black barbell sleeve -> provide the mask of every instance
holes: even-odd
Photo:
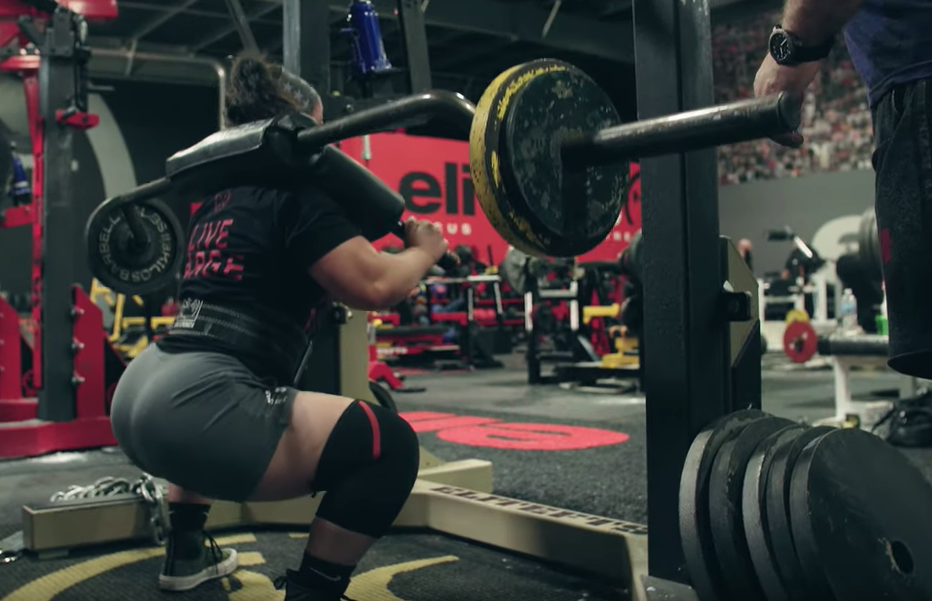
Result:
[[[800,125],[800,106],[798,100],[785,93],[777,95],[739,101],[657,118],[643,120],[607,128],[594,133],[563,140],[562,155],[565,167],[574,169],[679,153],[768,137],[795,131]]]
[[[327,122],[301,132],[297,136],[299,150],[310,152],[335,142],[389,128],[399,126],[411,118],[437,117],[462,128],[464,132],[469,132],[476,107],[461,94],[448,91],[437,90],[406,97]]]

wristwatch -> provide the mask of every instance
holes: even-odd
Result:
[[[779,65],[792,66],[804,63],[817,61],[826,58],[834,45],[834,37],[817,46],[805,46],[798,36],[791,32],[784,29],[778,24],[773,30],[770,36],[768,45],[770,54]]]

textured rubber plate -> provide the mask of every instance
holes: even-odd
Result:
[[[719,565],[711,532],[709,498],[709,485],[715,457],[724,444],[735,437],[750,424],[769,417],[766,413],[756,410],[744,410],[727,415],[700,432],[694,440],[688,452],[681,477],[679,500],[680,533],[687,567],[693,586],[703,601],[718,601],[727,598],[723,575]]]
[[[768,518],[766,508],[766,488],[776,449],[782,447],[791,442],[806,430],[806,426],[794,425],[773,433],[762,441],[754,451],[748,462],[744,478],[742,497],[742,513],[746,540],[755,571],[767,601],[790,601],[773,554],[768,525]]]
[[[715,457],[710,477],[709,493],[710,517],[712,537],[720,566],[726,576],[725,587],[729,594],[728,599],[735,601],[743,601],[747,599],[764,599],[764,595],[756,574],[745,537],[742,504],[742,495],[748,462],[758,445],[769,436],[794,424],[789,420],[773,417],[767,417],[749,424],[734,438],[724,443]]]
[[[833,592],[837,601],[888,600],[932,600],[932,487],[910,460],[879,437],[859,429],[841,429],[829,433],[807,445],[796,462],[791,481],[790,510],[794,539],[806,580],[813,592],[823,599]]]
[[[590,78],[576,67],[558,60],[542,59],[511,68],[494,80],[479,101],[470,134],[471,167],[477,198],[497,232],[512,245],[529,254],[555,256],[575,256],[591,249],[604,240],[616,222],[625,198],[628,168],[626,163],[588,168],[571,174],[563,169],[561,141],[570,137],[584,135],[619,123],[620,119],[608,95]]]
[[[767,523],[774,557],[784,585],[791,598],[795,600],[832,601],[832,597],[816,599],[806,595],[808,589],[796,551],[790,521],[789,507],[790,483],[793,467],[805,445],[835,429],[827,426],[807,429],[792,439],[788,439],[773,450],[774,455],[769,476],[767,480],[765,504],[767,516]]]

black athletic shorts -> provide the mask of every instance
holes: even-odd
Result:
[[[111,407],[112,428],[121,448],[135,465],[146,472],[209,498],[241,502],[251,496],[267,468],[283,433],[288,426],[296,390],[289,388],[269,388],[239,361],[227,355],[207,352],[168,353],[152,344],[131,362],[116,388]]]
[[[876,148],[873,158],[876,175],[876,211],[888,307],[890,350],[890,366],[901,373],[923,378],[932,378],[932,78],[895,87],[880,100],[873,113]]]

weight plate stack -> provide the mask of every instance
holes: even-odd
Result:
[[[709,490],[715,457],[724,444],[738,436],[749,424],[767,417],[766,413],[755,410],[744,410],[727,415],[704,430],[695,438],[687,454],[681,479],[679,501],[680,532],[686,563],[693,585],[702,601],[723,601],[730,598],[725,587],[725,575],[722,571],[715,547],[710,516]]]
[[[746,540],[753,564],[767,601],[791,601],[779,572],[773,552],[765,500],[768,481],[777,449],[792,441],[807,429],[801,425],[794,425],[773,433],[762,441],[754,451],[747,464],[744,479],[741,504]]]
[[[745,534],[742,505],[745,475],[752,455],[762,441],[771,435],[793,425],[790,420],[773,417],[763,417],[748,425],[734,438],[722,445],[714,460],[709,489],[709,504],[716,509],[710,514],[713,540],[722,570],[728,576],[725,581],[731,599],[765,599],[764,594],[756,573]]]
[[[857,429],[812,428],[752,410],[735,412],[699,433],[687,454],[680,490],[680,526],[684,555],[693,586],[701,601],[860,601],[880,599],[918,601],[932,598],[932,486],[905,456],[877,436]]]

